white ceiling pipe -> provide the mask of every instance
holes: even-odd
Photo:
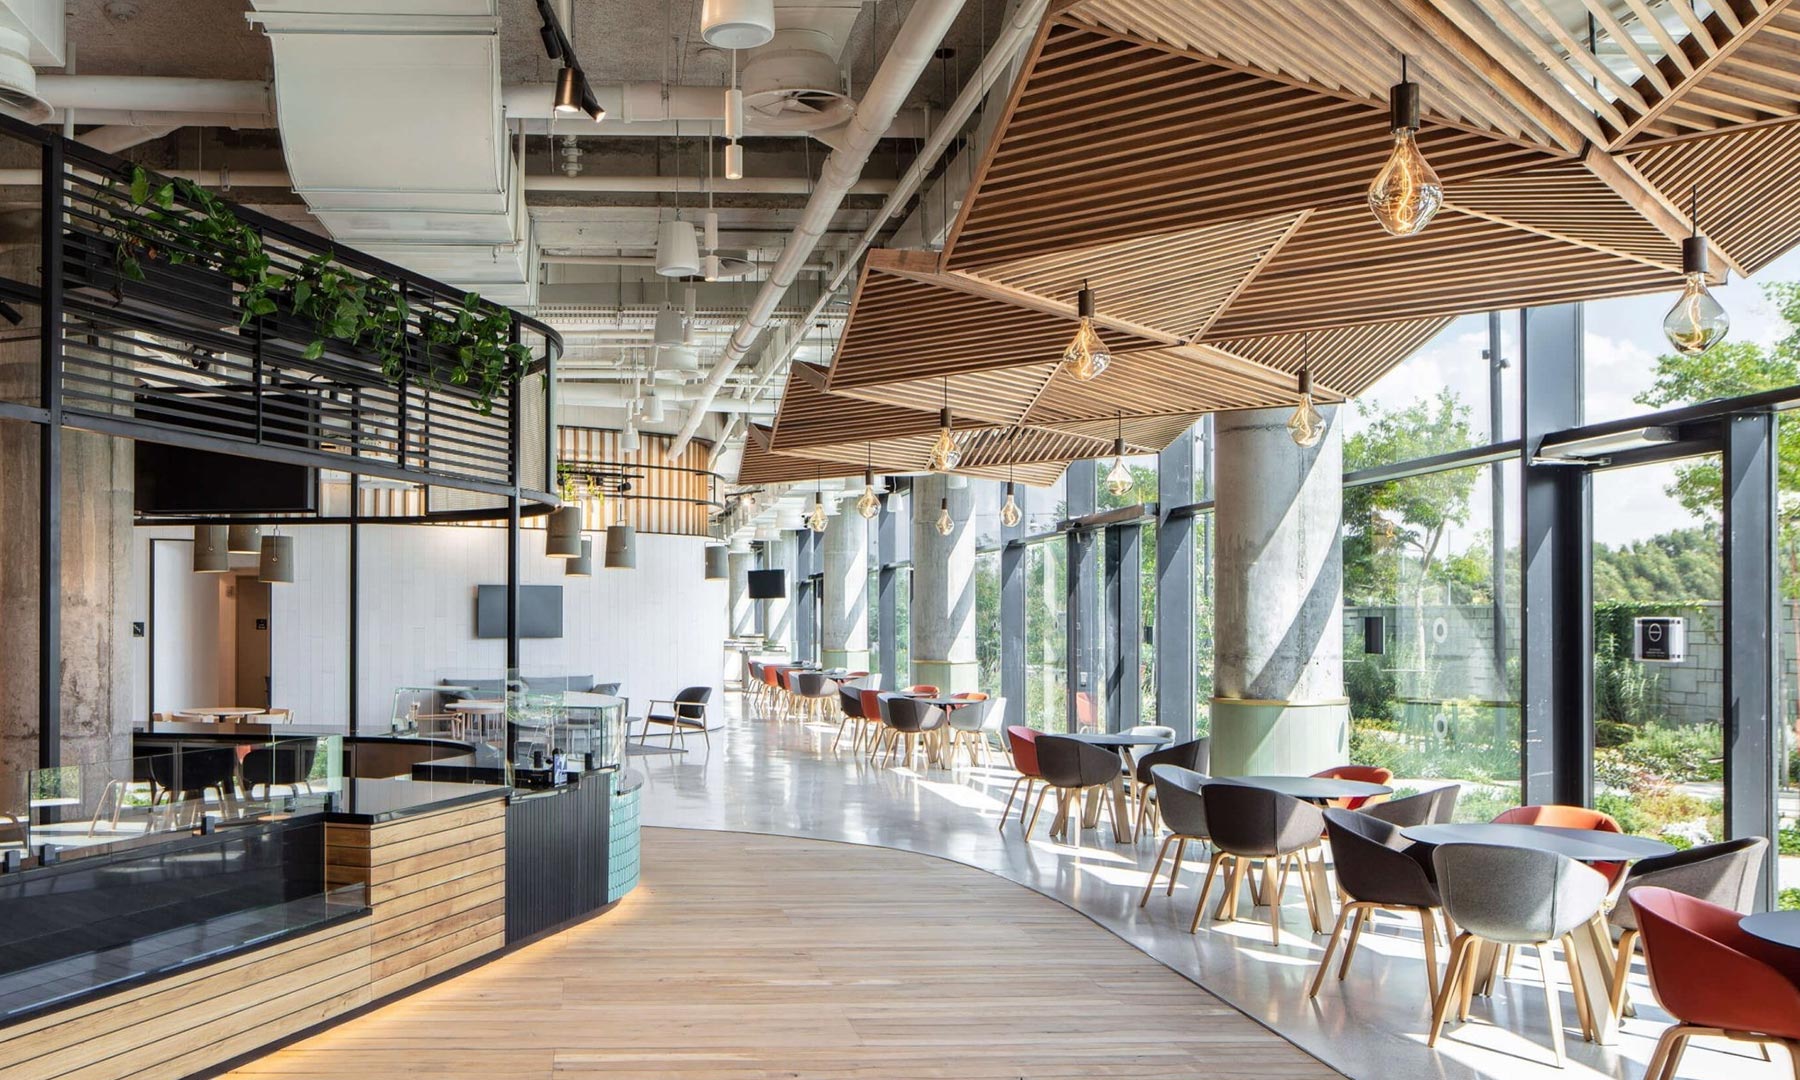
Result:
[[[141,127],[195,127],[240,130],[274,129],[279,126],[274,113],[235,113],[152,111],[122,108],[54,110],[50,122],[60,126],[68,116],[74,116],[79,123]]]
[[[915,0],[840,141],[824,162],[818,183],[794,229],[793,234],[724,353],[703,384],[703,397],[669,447],[669,457],[679,459],[703,422],[706,406],[750,349],[833,220],[881,136],[930,62],[962,6],[962,0]]]
[[[124,109],[140,112],[168,112],[274,114],[272,85],[265,81],[117,75],[38,75],[38,90],[54,107],[83,111],[91,109]],[[722,116],[723,99],[721,94],[719,104]]]
[[[654,256],[594,255],[540,252],[539,261],[550,264],[638,267],[654,267]],[[809,271],[828,272],[836,269],[836,263],[809,263],[803,268]]]
[[[1017,55],[1033,39],[1048,0],[1024,0],[961,92],[944,114],[911,165],[836,272],[828,287],[822,290],[810,310],[799,322],[800,326],[812,327],[857,267],[864,252],[872,245],[886,221],[898,213],[919,188],[929,172],[987,94],[1013,64]],[[763,391],[781,372],[803,341],[795,340],[768,358],[754,392]]]
[[[178,129],[173,126],[156,127],[152,126],[109,125],[92,129],[78,137],[78,141],[88,146],[110,153],[117,153],[125,149],[166,136]]]
[[[808,194],[814,186],[806,177],[750,177],[735,181],[719,179],[711,182],[701,179],[671,176],[610,176],[587,173],[572,177],[557,173],[526,176],[527,190],[626,193],[664,193],[679,190],[684,194],[705,193],[710,190],[720,194]],[[857,182],[850,187],[850,194],[886,195],[894,189],[893,180],[871,179]]]
[[[162,175],[193,181],[204,186],[223,189],[255,187],[288,188],[292,185],[286,170],[236,170],[224,168],[201,170],[168,170]],[[0,170],[0,186],[35,186],[41,182],[41,171],[36,169],[9,168]]]
[[[571,406],[626,408],[640,396],[631,385],[582,382],[559,380],[556,393],[559,404]],[[719,412],[736,414],[773,415],[777,406],[771,402],[746,402],[735,399],[721,399],[708,406]],[[665,405],[680,406],[694,404],[683,400],[682,396],[659,391],[658,395]]]

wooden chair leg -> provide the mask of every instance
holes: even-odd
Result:
[[[1800,1080],[1800,1040],[1789,1040],[1784,1043],[1789,1054],[1795,1080]]]
[[[1428,983],[1428,994],[1431,1000],[1435,1001],[1439,991],[1436,951],[1436,934],[1435,925],[1431,910],[1427,908],[1417,908],[1421,924],[1424,958]]]
[[[1452,997],[1457,995],[1463,980],[1464,971],[1473,967],[1471,954],[1474,950],[1475,940],[1470,934],[1459,934],[1452,942],[1446,973],[1438,995],[1434,1001],[1427,1043],[1428,1047],[1435,1047],[1449,1013]]]
[[[1368,907],[1364,907],[1359,911],[1359,915],[1350,928],[1350,933],[1342,959],[1338,976],[1339,981],[1345,980],[1350,963],[1359,944],[1361,932],[1367,925],[1371,917],[1371,912]]]
[[[1285,883],[1287,859],[1280,860],[1281,870],[1278,884],[1270,899],[1269,908],[1269,918],[1272,945],[1280,945],[1281,915],[1282,902],[1281,890]],[[1277,869],[1274,860],[1264,860],[1265,875],[1273,879]]]
[[[1014,782],[1009,793],[1009,798],[1001,816],[998,828],[1002,831],[1009,816],[1020,786],[1025,783],[1026,777],[1020,776]]]
[[[1546,1009],[1551,1029],[1552,1045],[1556,1067],[1561,1068],[1565,1066],[1565,1044],[1559,992],[1552,965],[1553,951],[1548,943],[1539,943],[1536,947],[1546,999]]]
[[[1316,998],[1321,988],[1323,981],[1345,929],[1346,920],[1357,916],[1358,908],[1356,904],[1345,904],[1341,910],[1309,988],[1308,998]]]
[[[1020,822],[1023,826],[1025,819],[1026,807],[1030,802],[1032,794],[1037,785],[1040,781],[1036,778],[1031,778],[1027,777],[1026,782],[1025,795],[1020,807]]]
[[[1159,848],[1158,853],[1138,906],[1141,909],[1145,907],[1154,888],[1163,862],[1171,843],[1176,837],[1172,834],[1165,838]],[[1171,872],[1171,882],[1175,876]]]
[[[1627,929],[1622,932],[1616,947],[1613,983],[1609,1000],[1609,1006],[1613,1020],[1618,1020],[1623,1013],[1627,988],[1638,931],[1634,929]]]
[[[1168,884],[1165,895],[1172,895],[1182,866],[1188,837],[1182,836],[1178,842]],[[1172,838],[1177,834],[1170,833]]]
[[[1234,856],[1230,876],[1226,883],[1226,888],[1215,913],[1215,922],[1228,919],[1234,921],[1237,917],[1239,891],[1242,887],[1249,869],[1250,859]]]
[[[1574,958],[1576,954],[1573,935],[1565,935],[1561,942],[1562,953],[1569,975],[1573,998],[1577,1009],[1578,1021],[1584,1041],[1591,1042],[1595,1041],[1598,1031],[1597,1019],[1590,1015],[1584,976],[1579,965]]]
[[[1190,934],[1196,933],[1207,902],[1207,897],[1217,871],[1223,860],[1229,857],[1224,852],[1215,851],[1210,861],[1200,893],[1197,899],[1193,917],[1190,924]]]
[[[1044,800],[1053,789],[1047,783],[1039,794],[1029,822],[1025,828],[1024,837],[1028,841],[1041,811]],[[1027,798],[1029,799],[1029,792]]]

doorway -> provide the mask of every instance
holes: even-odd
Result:
[[[253,574],[237,574],[235,578],[235,692],[231,703],[267,709],[270,705],[271,655],[271,616],[270,585]]]

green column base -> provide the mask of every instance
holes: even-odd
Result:
[[[851,671],[869,671],[870,653],[866,650],[837,650],[825,648],[821,650],[821,663],[828,669],[840,668]]]
[[[1211,704],[1211,773],[1217,776],[1259,775],[1305,775],[1348,762],[1349,706],[1348,699],[1301,703],[1213,698]]]
[[[912,663],[911,682],[897,685],[935,685],[944,693],[954,693],[980,690],[978,665],[974,662],[926,661],[914,659]],[[988,688],[988,693],[997,694],[998,688]]]

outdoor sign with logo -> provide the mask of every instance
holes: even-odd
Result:
[[[1635,619],[1634,650],[1635,659],[1645,662],[1676,663],[1685,661],[1685,617],[1640,617]]]

